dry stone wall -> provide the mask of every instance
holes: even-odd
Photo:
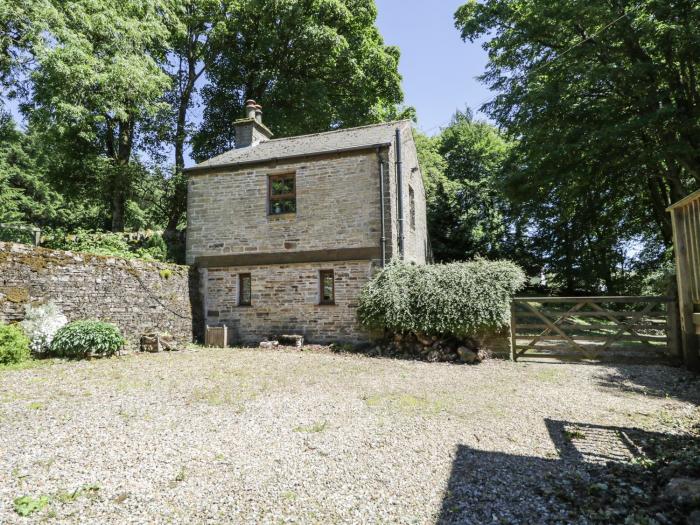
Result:
[[[196,272],[184,266],[37,248],[28,245],[0,242],[0,322],[22,321],[27,303],[54,301],[71,321],[81,319],[97,319],[111,322],[118,326],[132,348],[136,346],[141,334],[154,331],[171,333],[180,343],[190,342],[199,331],[201,308],[198,304],[198,285]]]

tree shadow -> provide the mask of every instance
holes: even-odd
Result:
[[[625,392],[663,398],[670,397],[700,405],[700,376],[683,368],[660,365],[620,364],[608,365],[615,370],[605,374],[598,378],[598,385],[604,388]]]
[[[545,424],[556,449],[552,459],[478,450],[462,445],[458,446],[437,523],[441,525],[495,523],[523,524],[536,523],[624,523],[631,513],[635,515],[663,516],[667,523],[678,523],[688,511],[656,497],[672,472],[661,475],[642,466],[639,458],[657,454],[659,443],[672,448],[678,446],[678,438],[686,441],[689,437],[644,431],[640,429],[576,423],[546,419]]]

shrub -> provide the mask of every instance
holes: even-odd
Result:
[[[15,324],[10,325],[4,325],[0,326],[0,364],[10,364],[19,363],[26,360],[30,357],[30,351],[29,346],[30,340],[24,333],[20,325]]]
[[[99,255],[120,257],[129,259],[136,258],[159,261],[166,261],[168,257],[168,246],[160,233],[150,231],[136,232],[107,232],[78,229],[71,232],[67,232],[60,230],[49,230],[44,237],[43,245],[48,248],[68,250]]]
[[[55,334],[62,327],[67,324],[68,320],[53,302],[50,302],[45,304],[37,306],[27,305],[25,309],[25,318],[21,324],[24,331],[30,340],[30,347],[33,352],[38,353],[48,352]]]
[[[401,262],[393,262],[375,276],[362,291],[358,311],[359,320],[366,327],[372,329],[383,329],[400,334],[412,333],[437,336],[472,337],[481,333],[497,330],[508,324],[510,319],[510,298],[525,284],[525,273],[516,265],[507,261],[489,261],[478,259],[471,262],[430,265],[417,265]]]
[[[58,356],[69,357],[86,357],[90,355],[112,355],[126,343],[117,327],[112,324],[93,320],[83,320],[70,323],[59,330],[54,337],[51,347],[51,351]]]

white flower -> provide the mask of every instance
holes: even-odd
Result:
[[[48,351],[54,336],[57,331],[68,322],[67,318],[62,314],[60,310],[52,301],[38,306],[26,305],[25,318],[21,324],[26,334],[30,339],[30,347],[33,352],[40,353]]]

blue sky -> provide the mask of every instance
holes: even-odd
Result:
[[[379,12],[377,24],[387,44],[399,46],[402,53],[399,67],[402,75],[406,104],[416,107],[418,118],[418,128],[432,135],[445,126],[454,112],[467,106],[475,111],[485,102],[491,99],[491,92],[475,78],[484,72],[487,61],[487,56],[480,43],[471,43],[462,41],[453,21],[454,11],[467,0],[376,0]]]

